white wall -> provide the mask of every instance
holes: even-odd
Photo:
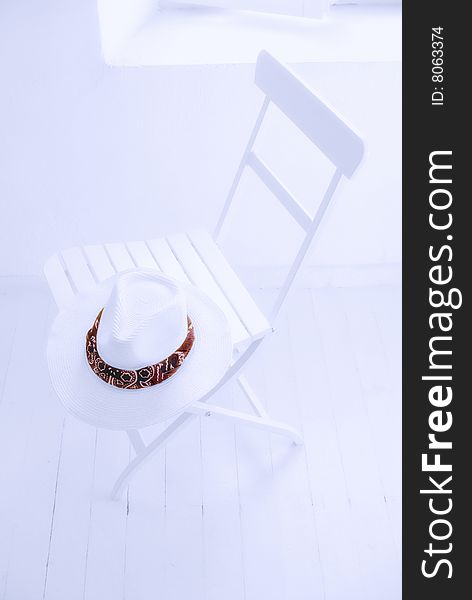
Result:
[[[102,52],[105,59],[108,63],[124,40],[138,30],[155,11],[158,10],[158,3],[154,0],[97,0],[97,4],[100,29],[100,33]]]
[[[19,0],[0,8],[0,69],[2,75],[0,173],[1,232],[0,241],[0,275],[37,274],[47,256],[61,247],[83,243],[159,236],[170,230],[199,225],[213,227],[261,101],[260,92],[252,85],[253,67],[248,65],[141,68],[110,68],[101,61],[96,3],[92,0],[45,0],[41,3]],[[400,261],[400,69],[398,63],[346,64],[301,64],[297,70],[365,136],[370,153],[356,179],[345,186],[312,261],[324,264],[358,264]],[[276,237],[275,248],[256,252],[241,249],[237,236],[227,234],[231,254],[242,264],[285,262],[286,249],[295,242],[296,233],[274,214],[271,220]],[[296,191],[316,190],[316,177],[301,175],[301,166],[307,166],[292,149],[300,142],[280,128],[261,140],[270,156],[276,143],[288,151],[288,178]],[[250,210],[234,214],[235,225],[241,225],[249,235],[267,230],[267,223],[258,231],[255,224],[264,218],[264,199],[255,184],[248,180],[240,206],[249,200]]]

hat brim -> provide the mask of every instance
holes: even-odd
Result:
[[[182,288],[186,296],[188,313],[195,327],[195,341],[189,354],[177,372],[163,382],[148,388],[136,390],[120,389],[101,380],[91,369],[86,359],[85,336],[98,313],[106,304],[116,276],[104,282],[92,293],[78,295],[73,304],[60,312],[53,323],[47,347],[48,365],[53,386],[63,405],[79,418],[93,425],[111,429],[128,429],[145,427],[175,417],[210,391],[221,379],[229,366],[232,355],[232,342],[228,323],[221,309],[207,296],[196,287],[182,284]]]

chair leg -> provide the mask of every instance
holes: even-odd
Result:
[[[265,427],[275,433],[283,434],[292,439],[295,444],[299,445],[303,444],[303,439],[300,433],[293,428],[283,423],[277,422],[272,419],[261,401],[244,376],[238,376],[238,383],[244,392],[257,415],[262,419],[259,422],[263,424],[268,422],[269,426]]]
[[[144,451],[146,447],[142,438],[138,430],[134,429],[130,429],[132,430],[127,430],[127,434],[137,456],[143,451]]]
[[[245,377],[242,375],[238,377],[238,383],[241,388],[244,392],[254,410],[259,416],[268,418],[269,415],[263,404],[250,385]]]
[[[201,402],[195,402],[188,410],[196,415],[208,417],[215,416],[249,425],[269,432],[283,435],[289,438],[297,445],[303,445],[303,439],[300,433],[295,429],[284,423],[273,420],[267,416],[254,415],[229,409],[219,406]]]
[[[170,425],[152,442],[148,445],[138,449],[133,440],[132,442],[136,452],[136,456],[123,471],[116,482],[111,493],[111,499],[117,499],[122,493],[124,488],[140,467],[153,455],[160,450],[175,433],[182,426],[196,416],[189,413],[183,413]],[[141,439],[138,432],[135,432],[139,437]]]
[[[264,338],[260,338],[254,342],[242,353],[236,352],[232,363],[228,370],[218,384],[205,395],[200,401],[205,402],[238,374],[252,355],[260,345]]]

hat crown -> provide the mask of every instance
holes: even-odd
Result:
[[[128,272],[118,276],[102,315],[97,335],[97,348],[101,356],[107,363],[120,369],[133,370],[161,361],[178,349],[187,336],[187,306],[185,296],[177,283],[160,274],[141,271]]]

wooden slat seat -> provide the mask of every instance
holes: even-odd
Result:
[[[194,284],[215,301],[225,314],[229,323],[235,348],[251,341],[261,338],[271,330],[270,324],[228,262],[210,234],[204,231],[194,231],[190,233],[178,233],[159,239],[69,248],[50,258],[46,263],[44,271],[59,308],[64,308],[71,302],[77,293],[86,293],[93,290],[94,286],[116,273],[135,267],[153,268],[183,282]]]

